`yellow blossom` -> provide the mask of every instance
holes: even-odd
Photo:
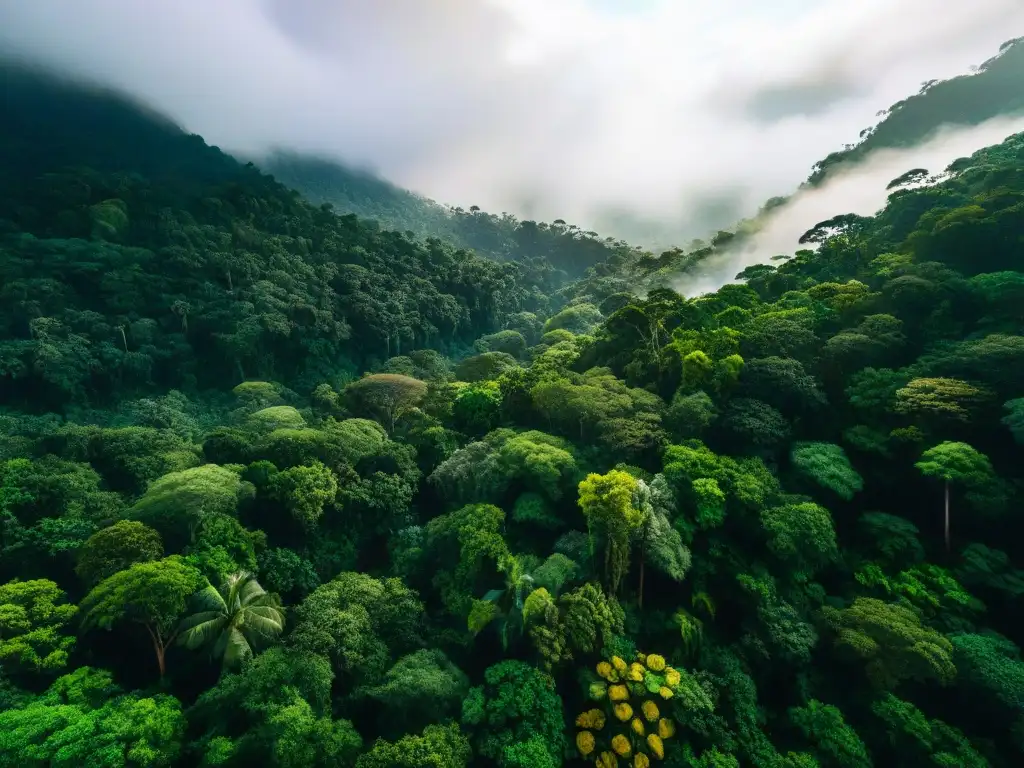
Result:
[[[659,710],[655,702],[651,701],[644,701],[641,707],[644,715],[649,722],[654,722],[659,718],[660,714]]]
[[[665,674],[666,682],[669,687],[675,687],[679,685],[681,681],[681,676],[680,672],[674,669],[668,668]]]
[[[617,671],[621,673],[625,672],[627,668],[626,662],[620,657],[616,655],[612,657],[612,664]]]
[[[579,732],[576,737],[576,744],[579,751],[584,757],[588,756],[594,751],[595,745],[595,739],[592,733],[584,730]]]
[[[675,735],[675,723],[669,719],[661,718],[658,723],[658,735],[663,739],[669,738]]]
[[[617,768],[618,764],[618,759],[614,753],[606,751],[601,753],[595,762],[597,768]]]
[[[671,689],[667,687],[663,686],[659,690],[659,694],[665,699],[671,699],[674,695]]]
[[[615,705],[614,708],[614,714],[620,721],[625,722],[629,720],[633,715],[633,709],[628,703],[623,702]]]
[[[601,661],[596,666],[596,670],[599,676],[605,679],[610,679],[612,671],[612,665],[605,661]]]
[[[634,663],[630,665],[627,675],[627,679],[632,681],[641,682],[644,680],[644,669],[642,665],[638,663]]]
[[[646,661],[646,655],[638,652],[637,657],[637,661],[643,665]]]
[[[643,737],[645,734],[645,730],[643,722],[638,718],[634,718],[631,722],[631,726],[633,731],[639,736]]]
[[[654,755],[659,759],[664,759],[664,745],[662,740],[657,734],[649,734],[646,739],[648,746]]]
[[[613,750],[621,757],[628,757],[631,753],[631,747],[629,741],[626,736],[619,734],[612,738],[611,745]]]
[[[625,685],[611,685],[608,692],[610,700],[614,702],[619,701],[624,701],[629,698],[629,694]]]
[[[604,727],[606,721],[604,713],[598,709],[592,709],[579,715],[576,720],[576,725],[581,728],[600,730]]]
[[[665,669],[666,664],[664,657],[656,654],[647,655],[646,661],[647,667],[654,672],[660,672]]]
[[[649,758],[643,753],[638,752],[634,757],[634,768],[649,768],[650,764]]]

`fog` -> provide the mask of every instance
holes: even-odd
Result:
[[[908,150],[881,150],[871,153],[864,162],[836,172],[820,187],[807,189],[792,196],[786,204],[772,211],[760,230],[740,247],[726,251],[701,264],[699,275],[681,275],[672,287],[689,297],[711,292],[732,281],[737,274],[750,265],[769,263],[774,255],[792,255],[795,250],[807,247],[798,244],[799,238],[816,224],[840,214],[853,213],[864,216],[873,215],[885,206],[890,190],[886,189],[888,183],[909,170],[923,167],[933,175],[940,174],[956,159],[970,155],[980,148],[1000,143],[1008,137],[1024,130],[1024,116],[992,119],[972,128],[944,129],[927,142]]]
[[[935,0],[715,0],[226,0],[0,0],[0,53],[24,57],[127,90],[228,151],[257,155],[276,145],[372,167],[388,179],[446,203],[549,220],[559,218],[614,234],[638,219],[675,234],[697,236],[751,214],[770,196],[789,193],[806,177],[812,164],[874,124],[877,111],[918,90],[922,81],[953,76],[992,56],[1002,41],[1024,33],[1024,5],[1018,0],[977,0],[937,5]],[[852,207],[837,200],[832,210]]]

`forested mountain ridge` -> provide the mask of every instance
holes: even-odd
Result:
[[[1015,38],[1004,42],[997,54],[977,67],[974,72],[945,80],[931,80],[924,83],[918,93],[896,103],[878,114],[882,118],[876,125],[862,130],[859,141],[827,156],[813,167],[808,183],[819,184],[838,166],[858,162],[875,150],[908,147],[922,142],[942,127],[977,125],[994,117],[1024,112],[1024,38]]]
[[[0,401],[59,408],[61,403],[109,398],[119,392],[197,386],[254,376],[315,383],[352,372],[407,349],[423,346],[451,351],[502,325],[514,313],[551,310],[549,295],[563,282],[543,260],[498,264],[435,240],[423,242],[308,204],[276,182],[113,94],[102,93],[11,68],[4,76],[4,103],[9,116],[0,127],[0,231],[4,232],[0,326],[3,330]]]
[[[531,263],[539,260],[555,269],[559,279],[566,281],[581,278],[590,267],[607,260],[642,251],[614,238],[600,236],[560,220],[550,223],[520,220],[508,213],[497,215],[480,210],[478,206],[449,208],[395,186],[367,172],[354,170],[336,162],[290,153],[278,152],[269,156],[260,166],[281,182],[299,191],[314,203],[330,203],[339,211],[378,221],[382,227],[411,233],[419,237],[437,237],[458,246],[498,260]]]
[[[307,203],[266,176],[112,98],[29,78],[8,81],[0,131],[0,766],[186,766],[525,767],[864,768],[900,765],[1012,768],[1024,754],[1023,553],[1024,339],[1024,133],[953,164],[944,182],[896,187],[876,217],[838,216],[808,231],[816,251],[746,270],[740,282],[691,300],[663,287],[638,297],[618,267],[658,259],[648,253],[609,258],[569,287],[533,261],[496,263],[431,239],[422,243]]]
[[[799,189],[808,192],[842,170],[856,166],[877,150],[908,148],[923,143],[941,129],[976,125],[994,117],[1024,113],[1024,38],[1005,41],[997,54],[976,68],[976,72],[945,80],[933,80],[924,84],[920,92],[878,113],[881,118],[878,124],[861,132],[859,141],[829,155],[814,165],[809,179]],[[790,197],[782,196],[769,199],[755,214],[725,231],[719,231],[707,240],[665,250],[656,256],[637,250],[620,252],[583,279],[582,292],[591,290],[601,294],[617,291],[646,291],[700,280],[705,267],[724,252],[739,250],[769,222],[774,211],[786,205]],[[889,188],[893,189],[924,181],[929,176],[926,169],[913,169],[899,179],[893,179]],[[784,259],[787,254],[757,254],[763,261]],[[807,221],[809,235],[817,228]],[[944,172],[940,172],[932,180],[942,179]]]

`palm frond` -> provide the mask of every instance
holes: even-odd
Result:
[[[280,634],[284,628],[284,614],[273,607],[265,606],[247,608],[242,614],[240,623],[236,624],[237,628],[254,632],[267,637],[274,637]]]
[[[252,656],[252,650],[247,640],[242,632],[235,628],[231,628],[228,632],[224,633],[225,642],[225,646],[223,658],[223,664],[224,668],[233,669],[238,669],[244,661]]]
[[[246,606],[253,602],[265,597],[267,594],[260,584],[253,578],[251,577],[241,585],[239,592],[239,601],[242,606]]]
[[[192,607],[199,613],[206,612],[227,612],[227,605],[221,592],[208,583],[204,588],[195,593],[191,598]]]
[[[227,625],[228,617],[223,614],[207,614],[194,615],[185,619],[180,627],[180,641],[190,649],[196,649],[208,643],[219,635]]]

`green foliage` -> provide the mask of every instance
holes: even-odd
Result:
[[[606,538],[605,563],[605,576],[609,594],[616,594],[622,579],[629,567],[630,553],[629,539],[632,533],[643,525],[645,518],[644,511],[635,505],[634,498],[637,488],[637,482],[630,474],[617,470],[613,470],[605,475],[591,474],[579,484],[579,504],[591,530],[591,536],[602,535]]]
[[[75,638],[66,632],[67,626],[77,614],[79,608],[66,602],[66,595],[55,583],[46,580],[14,581],[0,586],[0,659],[7,674],[22,671],[51,673],[62,669],[68,664],[69,654],[75,643]]]
[[[562,701],[556,692],[553,678],[520,661],[508,660],[489,667],[484,675],[485,684],[471,690],[462,706],[462,723],[472,734],[478,753],[494,761],[501,766],[522,766],[520,755],[524,744],[536,739],[541,759],[546,757],[548,765],[561,766],[564,740],[564,719]]]
[[[382,728],[383,733],[419,730],[433,722],[448,719],[457,715],[468,689],[468,678],[439,650],[421,649],[398,659],[386,673],[380,683],[360,688],[355,694],[378,702],[386,714]]]
[[[397,374],[373,374],[351,383],[345,389],[344,396],[354,413],[366,413],[379,421],[389,432],[393,434],[397,419],[409,410],[419,405],[427,394],[427,384],[421,380]]]
[[[464,768],[469,764],[472,753],[468,739],[461,733],[458,724],[454,723],[446,726],[434,725],[427,726],[419,736],[407,735],[393,743],[382,739],[377,740],[369,751],[360,756],[356,763],[357,768]]]
[[[334,473],[318,460],[309,465],[294,467],[277,473],[272,476],[268,485],[268,493],[285,507],[297,523],[306,530],[314,529],[323,514],[325,505],[333,502],[338,491],[338,485]]]
[[[185,733],[185,722],[178,699],[164,694],[148,697],[120,693],[107,672],[81,667],[73,673],[60,678],[43,694],[23,707],[0,712],[0,766],[61,766],[84,765],[122,766],[170,766],[175,764],[180,754]]]
[[[190,596],[200,588],[203,580],[199,573],[176,555],[159,560],[134,564],[102,581],[85,597],[80,606],[83,618],[82,623],[84,630],[96,627],[109,630],[116,624],[125,622],[140,623],[148,632],[156,655],[161,677],[165,671],[165,652],[177,636],[176,626]]]
[[[872,598],[859,597],[848,608],[838,609],[828,606],[822,609],[823,617],[835,633],[836,646],[866,661],[868,678],[875,685],[883,688],[895,686],[905,679],[924,680],[934,679],[941,683],[950,683],[958,672],[953,660],[953,647],[947,638],[922,624],[917,614],[909,608]]]
[[[119,97],[7,65],[2,66],[5,118],[0,124],[0,669],[0,765],[558,766],[576,750],[603,768],[642,767],[665,751],[665,765],[807,767],[880,765],[998,766],[1019,764],[1024,738],[1020,642],[1022,439],[1024,134],[930,172],[918,167],[892,180],[886,205],[873,215],[839,214],[811,226],[795,254],[778,254],[710,293],[705,288],[787,200],[771,199],[755,217],[704,241],[654,254],[559,221],[547,224],[435,205],[366,175],[300,156],[265,158],[298,193]],[[971,77],[926,85],[850,148],[818,164],[812,187],[842,159],[862,159],[874,146],[909,146],[944,122],[975,123],[1018,107],[1024,48],[1015,40]],[[584,696],[616,722],[574,727],[563,719],[562,698],[575,709]],[[148,636],[161,671],[160,690],[125,693],[115,686],[153,679],[137,661]],[[694,665],[689,671],[636,655],[638,642]],[[611,705],[657,697],[658,720]],[[169,647],[179,639],[222,660],[220,678],[203,657]],[[947,552],[928,505],[945,503]],[[957,545],[948,537],[950,508],[957,512]]]
[[[283,632],[285,621],[284,613],[276,596],[267,594],[250,573],[241,572],[227,576],[217,589],[209,584],[192,597],[193,613],[182,621],[177,630],[181,642],[192,650],[209,644],[213,656],[222,658],[224,669],[237,668],[250,658],[259,645],[271,642]]]
[[[163,553],[163,545],[159,535],[156,531],[139,522],[122,520],[93,534],[79,549],[76,571],[82,581],[90,587],[119,571],[123,570],[136,563],[159,559]]]
[[[812,699],[805,707],[790,708],[790,718],[794,725],[813,743],[815,752],[824,765],[833,765],[845,768],[870,768],[873,764],[866,747],[857,734],[845,721],[841,711],[837,708]]]
[[[206,516],[214,514],[234,514],[243,490],[241,478],[238,473],[221,466],[209,464],[162,476],[151,483],[143,496],[134,504],[129,513],[134,518],[157,530],[162,536],[167,547],[172,551],[191,538]]]
[[[338,675],[350,680],[373,682],[385,673],[391,659],[419,644],[424,609],[416,595],[398,579],[388,578],[380,580],[358,573],[343,573],[316,589],[295,609],[291,640],[296,648],[327,657]]]
[[[837,557],[838,549],[834,527],[828,510],[812,502],[803,502],[765,509],[760,518],[769,538],[769,546],[778,556],[812,568],[826,564]]]
[[[792,449],[791,460],[794,466],[800,473],[819,485],[832,491],[844,499],[850,500],[854,494],[863,488],[863,481],[860,475],[854,470],[841,447],[831,443],[796,443]]]

